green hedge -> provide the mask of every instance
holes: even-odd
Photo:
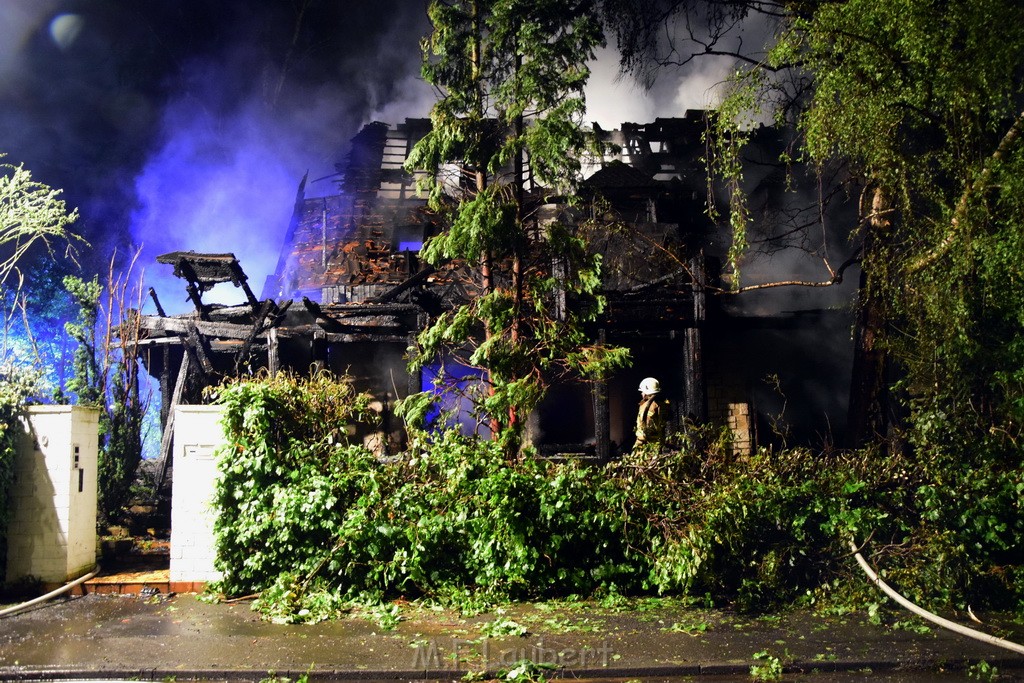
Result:
[[[1021,468],[991,469],[985,474],[989,496],[963,497],[961,489],[976,486],[976,479],[948,480],[897,457],[881,458],[867,452],[823,455],[800,449],[729,459],[724,434],[694,432],[677,450],[636,452],[603,467],[529,457],[509,463],[496,445],[452,433],[414,434],[412,448],[393,460],[378,459],[351,438],[359,423],[373,422],[369,396],[357,394],[348,380],[281,378],[228,385],[219,392],[229,444],[221,453],[217,503],[218,566],[225,574],[217,589],[232,595],[261,593],[260,608],[279,619],[322,619],[350,601],[378,601],[400,597],[428,597],[457,603],[581,595],[668,593],[730,601],[742,608],[763,609],[800,599],[814,599],[847,585],[864,588],[848,556],[847,539],[873,536],[878,558],[912,595],[937,604],[989,604],[1021,609],[1020,562],[1009,555],[1024,537],[1019,509]],[[949,505],[928,497],[931,486]]]

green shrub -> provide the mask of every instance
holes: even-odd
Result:
[[[530,457],[510,464],[497,444],[470,439],[448,431],[424,449],[392,465],[380,466],[379,481],[347,516],[329,574],[343,592],[381,596],[398,594],[455,596],[468,586],[491,599],[500,600],[593,591],[599,587],[630,580],[636,568],[622,539],[621,522],[604,499],[617,493],[595,470],[572,463],[557,464]]]

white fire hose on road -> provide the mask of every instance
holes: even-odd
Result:
[[[872,583],[876,585],[887,595],[906,609],[932,623],[970,638],[1019,653],[1024,655],[1024,645],[1016,643],[981,632],[943,618],[914,604],[894,590],[877,575],[860,553],[859,549],[851,538],[849,542],[855,558]]]

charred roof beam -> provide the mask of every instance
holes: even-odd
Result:
[[[215,254],[208,254],[191,251],[184,252],[178,251],[157,256],[157,262],[174,265],[174,276],[187,280],[186,290],[202,320],[208,320],[210,307],[202,302],[202,293],[211,289],[217,284],[228,282],[242,289],[253,312],[257,313],[262,304],[255,296],[248,285],[247,277],[233,253]]]

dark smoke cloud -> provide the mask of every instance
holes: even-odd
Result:
[[[308,195],[335,192],[334,164],[342,160],[349,140],[368,120],[398,122],[407,116],[426,116],[436,94],[419,77],[419,39],[429,31],[423,0],[34,0],[1,0],[0,5],[0,151],[31,168],[38,179],[64,189],[69,203],[82,209],[80,229],[93,245],[86,266],[102,273],[114,248],[124,257],[143,247],[140,265],[169,310],[187,308],[181,283],[154,256],[173,249],[236,253],[258,295],[276,261],[300,178],[309,171]],[[664,69],[650,91],[617,74],[617,55],[611,47],[600,54],[588,92],[590,120],[610,129],[625,121],[644,122],[717,103],[722,83],[734,65],[728,59],[703,60],[680,70]],[[213,292],[211,301],[238,300],[238,292]],[[307,7],[296,31],[297,10]]]
[[[158,142],[134,181],[138,206],[132,217],[132,235],[150,258],[168,250],[190,249],[203,252],[232,252],[240,259],[258,296],[266,276],[273,272],[300,178],[308,171],[307,196],[335,192],[334,164],[341,159],[346,143],[364,122],[381,117],[381,108],[391,102],[391,121],[428,112],[407,94],[416,90],[419,59],[417,38],[426,28],[419,15],[397,15],[388,26],[367,26],[364,34],[345,43],[349,51],[324,51],[315,64],[292,57],[285,71],[248,42],[230,43],[212,55],[190,60],[183,70],[183,88],[164,106]],[[158,291],[182,292],[167,269],[149,274],[148,280],[159,284]],[[241,294],[224,285],[210,297],[217,301],[240,300]],[[344,21],[346,17],[306,17],[306,21]],[[264,20],[238,35],[258,35]],[[265,65],[254,75],[253,65]],[[171,301],[183,304],[183,297]]]
[[[67,200],[83,212],[79,228],[94,246],[92,267],[101,271],[115,246],[123,255],[144,246],[141,263],[165,300],[177,301],[184,290],[151,258],[162,251],[189,249],[237,253],[257,292],[276,258],[299,180],[308,170],[312,179],[332,175],[349,139],[368,121],[385,114],[392,120],[427,114],[423,85],[419,81],[419,39],[428,29],[423,3],[398,0],[335,2],[328,0],[149,0],[5,0],[0,6],[0,149],[10,161],[26,163],[39,180],[64,189]],[[332,192],[334,184],[328,179],[308,186],[312,192]],[[296,31],[296,13],[304,4],[307,9]]]

